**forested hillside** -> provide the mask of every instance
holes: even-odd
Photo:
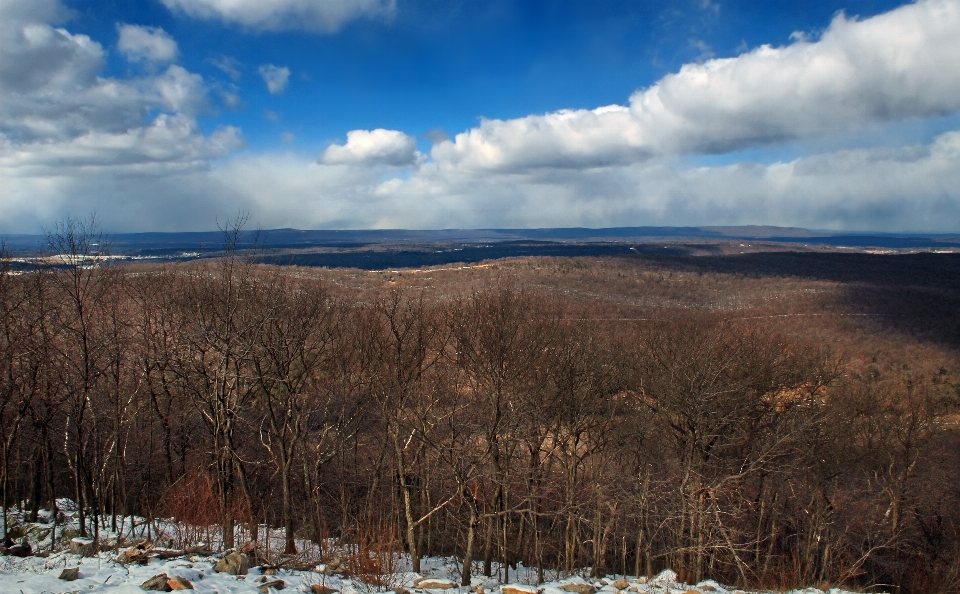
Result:
[[[936,311],[937,327],[922,323],[926,297],[956,303],[956,286],[898,286],[895,296],[863,277],[741,274],[711,262],[700,269],[640,258],[525,258],[461,267],[374,272],[266,266],[230,250],[224,259],[162,266],[112,266],[102,260],[98,238],[72,226],[51,237],[61,258],[25,274],[0,274],[0,400],[4,507],[23,506],[35,517],[62,496],[80,502],[82,530],[95,537],[132,515],[220,527],[225,547],[257,534],[254,523],[285,527],[288,553],[295,552],[294,536],[323,542],[329,537],[403,548],[414,559],[439,554],[483,562],[487,573],[498,560],[534,567],[645,575],[670,567],[691,583],[707,577],[746,586],[840,585],[910,592],[957,592],[960,587],[960,361],[955,334],[958,311]]]

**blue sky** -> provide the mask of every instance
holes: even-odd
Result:
[[[425,228],[763,224],[859,230],[960,232],[960,0],[798,2],[562,0],[99,0],[0,0],[0,233],[33,233],[67,215],[82,216],[94,211],[110,231],[209,229],[242,211],[265,227],[326,228]]]

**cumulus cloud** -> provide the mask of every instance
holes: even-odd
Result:
[[[395,130],[376,129],[372,130],[355,130],[347,133],[347,142],[343,145],[331,144],[320,158],[320,163],[328,165],[372,165],[383,164],[397,167],[415,164],[420,156],[416,149],[416,142],[414,138]]]
[[[164,63],[176,61],[178,56],[178,49],[177,44],[170,35],[160,28],[125,24],[118,24],[117,28],[119,33],[118,48],[131,62]]]
[[[439,162],[452,166],[506,170],[533,167],[567,167],[584,168],[620,164],[663,154],[719,153],[914,117],[935,117],[960,111],[960,53],[960,3],[955,0],[924,0],[862,21],[838,15],[819,39],[811,42],[801,37],[783,48],[764,46],[739,56],[683,66],[681,70],[630,96],[629,106],[611,106],[590,110],[570,110],[510,120],[484,120],[480,126],[457,135],[451,142],[436,145],[431,154]]]
[[[279,94],[284,92],[288,86],[290,71],[288,67],[279,67],[272,64],[264,64],[259,67],[258,72],[263,79],[268,89],[271,94]]]
[[[905,118],[939,116],[960,110],[960,72],[954,66],[960,58],[960,4],[954,0],[925,0],[861,21],[838,14],[817,42],[800,39],[782,49],[764,46],[735,58],[712,60],[702,64],[690,64],[630,98],[630,107],[646,142],[662,151],[691,152],[722,152],[747,146],[826,133],[838,129]]]
[[[248,208],[265,227],[364,228],[441,228],[658,225],[772,224],[841,229],[954,231],[960,212],[955,188],[960,186],[960,132],[948,132],[925,144],[900,148],[847,149],[766,164],[749,163],[704,167],[686,165],[672,158],[656,157],[642,162],[586,171],[533,169],[523,172],[475,172],[445,168],[429,161],[405,176],[383,179],[381,170],[367,167],[327,167],[290,154],[244,155],[232,158],[211,172],[210,191],[217,196],[231,196]]]
[[[329,33],[337,31],[348,21],[359,18],[391,18],[396,9],[396,0],[161,0],[169,9],[182,12],[194,18],[216,19],[254,29],[271,31],[290,30],[305,30],[314,32]]]
[[[0,9],[0,84],[0,176],[3,180],[4,207],[0,213],[0,227],[20,226],[37,217],[89,210],[84,201],[101,210],[113,209],[116,204],[104,202],[101,190],[121,179],[142,181],[128,184],[132,195],[143,194],[142,177],[209,170],[210,161],[242,145],[240,130],[226,126],[206,135],[197,126],[196,116],[206,108],[208,91],[202,77],[175,64],[147,76],[116,78],[102,76],[106,53],[101,45],[89,38],[39,20],[62,14],[55,3],[39,1],[37,10],[9,11],[5,2]],[[156,62],[173,57],[176,51],[165,44],[165,34],[159,30],[134,31],[120,27],[123,44],[132,54]]]
[[[45,224],[62,212],[68,196],[73,212],[86,212],[95,206],[109,228],[121,230],[159,230],[209,229],[216,218],[247,209],[265,228],[406,228],[754,224],[772,224],[841,229],[954,231],[960,208],[955,189],[960,186],[960,131],[944,133],[929,143],[899,148],[845,149],[767,164],[741,163],[722,166],[691,166],[670,157],[653,157],[645,161],[589,170],[533,168],[523,172],[477,171],[444,167],[432,161],[384,180],[383,169],[354,163],[331,167],[295,153],[234,153],[210,166],[207,159],[228,153],[239,139],[226,129],[219,143],[213,136],[187,154],[162,152],[162,147],[182,146],[183,140],[164,143],[121,136],[112,141],[140,152],[136,162],[104,172],[101,157],[88,151],[101,149],[103,142],[78,139],[69,151],[61,144],[60,154],[10,156],[9,146],[1,149],[0,175],[4,180],[4,209],[0,216],[0,230]],[[156,136],[197,140],[198,136],[168,120]],[[69,159],[68,175],[49,175],[61,155]],[[27,166],[46,172],[45,176],[23,174]],[[146,175],[151,192],[143,192]]]
[[[353,130],[317,158],[295,152],[235,152],[243,141],[239,130],[228,127],[203,135],[195,118],[205,109],[208,86],[200,76],[174,64],[142,77],[103,77],[105,52],[97,42],[29,16],[0,21],[0,174],[3,184],[0,232],[34,232],[66,212],[97,210],[115,231],[209,229],[216,219],[247,209],[263,227],[334,228],[404,228],[768,224],[844,229],[955,231],[960,215],[960,131],[948,131],[931,140],[899,146],[889,141],[909,119],[935,117],[960,111],[960,17],[959,0],[923,0],[868,20],[837,17],[817,40],[799,36],[782,48],[762,47],[737,57],[689,65],[631,96],[627,104],[487,121],[450,139],[438,131],[424,134],[435,143],[428,157],[417,152],[415,138],[399,130]],[[688,157],[852,131],[868,126],[881,147],[810,149],[802,156],[772,162],[700,166]],[[956,116],[938,121],[941,128],[960,121]]]
[[[33,0],[26,2],[19,0],[0,0],[0,22],[30,21],[37,22],[53,22],[63,20],[70,15],[71,11],[66,8],[57,0]]]

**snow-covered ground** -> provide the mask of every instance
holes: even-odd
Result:
[[[128,544],[100,552],[98,556],[84,557],[61,550],[45,556],[14,557],[0,555],[0,594],[47,594],[105,592],[120,594],[145,592],[140,585],[161,573],[170,578],[185,578],[197,593],[242,594],[259,594],[265,584],[281,579],[284,591],[310,593],[312,585],[322,585],[344,594],[372,594],[380,591],[420,594],[467,594],[471,592],[489,594],[573,594],[562,586],[571,584],[592,585],[598,594],[740,594],[746,591],[709,581],[693,585],[678,583],[676,574],[668,570],[652,577],[618,576],[585,579],[585,575],[549,576],[556,579],[540,585],[530,585],[537,579],[535,570],[521,566],[510,572],[508,584],[501,584],[497,578],[474,577],[469,588],[460,587],[460,568],[455,559],[433,557],[423,559],[420,574],[407,571],[410,560],[400,556],[394,559],[396,573],[380,577],[379,585],[323,572],[324,564],[309,570],[278,569],[275,575],[265,575],[260,567],[251,567],[246,577],[215,572],[214,566],[223,554],[208,556],[188,554],[166,560],[153,558],[146,564],[118,562]],[[23,523],[20,514],[10,513],[10,522],[19,526],[18,532],[39,552],[49,550],[49,525]],[[73,582],[59,579],[61,571],[79,567],[79,576]],[[74,513],[66,512],[59,517],[68,531],[76,527]],[[118,532],[132,535],[137,523],[128,518]],[[271,547],[277,551],[282,545],[282,532],[271,533]],[[100,536],[107,543],[117,543],[118,534],[104,530]],[[820,589],[809,588],[802,590],[794,590],[792,594],[824,594]],[[326,550],[327,558],[337,556],[336,546]],[[319,558],[319,551],[309,551],[301,559],[301,563],[313,553]],[[422,578],[432,578],[434,582],[428,582],[419,587]],[[834,588],[829,594],[850,594]],[[271,594],[277,590],[264,588]],[[479,565],[473,575],[479,574]]]

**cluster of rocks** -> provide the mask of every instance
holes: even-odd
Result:
[[[648,591],[643,587],[649,584],[668,588],[670,591],[685,594],[700,594],[718,592],[718,588],[711,583],[704,582],[691,588],[677,582],[677,574],[670,570],[665,570],[655,577],[651,578],[643,576],[634,578],[600,579],[591,583],[579,578],[572,578],[558,585],[559,589],[575,594],[596,594],[601,590],[609,593],[611,588],[615,594],[628,594]],[[527,592],[508,592],[506,586],[501,589],[503,594],[530,594]],[[745,594],[741,591],[737,591],[733,594]]]
[[[214,572],[236,576],[237,579],[245,579],[250,569],[250,557],[247,555],[255,549],[253,543],[249,543],[243,547],[229,551],[214,564]],[[195,588],[189,580],[181,576],[172,576],[162,573],[152,577],[141,585],[142,590],[170,592],[176,590],[191,590]],[[142,543],[128,549],[116,560],[121,561],[124,557],[128,563],[145,563],[157,555],[156,550],[152,549],[149,543]],[[282,590],[287,586],[285,581],[275,577],[277,570],[268,568],[263,570],[263,574],[257,581],[261,584],[257,587],[261,593],[268,594],[272,590]]]
[[[165,572],[152,577],[141,585],[142,589],[149,591],[155,591],[170,592],[176,590],[193,590],[194,586],[187,578],[180,576],[168,576]]]
[[[692,587],[677,582],[677,575],[668,569],[655,577],[649,578],[643,576],[634,578],[606,578],[589,581],[579,577],[571,577],[557,583],[538,586],[523,584],[505,584],[499,587],[499,594],[547,594],[556,593],[558,589],[571,594],[631,594],[648,592],[649,586],[658,586],[676,594],[705,594],[722,591],[711,583],[705,582]],[[459,587],[452,580],[420,577],[414,580],[413,585],[414,590],[444,590]],[[486,594],[483,585],[470,588],[476,594]],[[406,591],[399,589],[397,594],[410,594]],[[736,591],[732,594],[745,594],[740,591]]]

